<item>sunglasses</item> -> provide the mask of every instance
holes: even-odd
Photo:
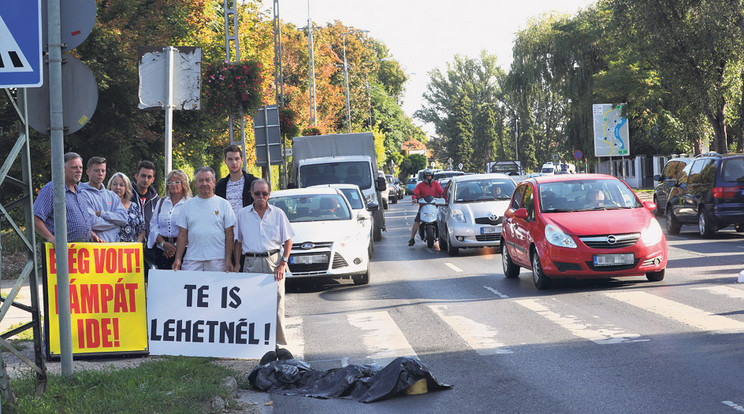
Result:
[[[253,192],[253,195],[256,196],[263,196],[265,197],[269,195],[269,192],[263,192],[259,191],[257,192]]]

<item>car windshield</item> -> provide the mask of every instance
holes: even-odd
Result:
[[[351,220],[351,214],[342,196],[338,194],[314,194],[308,195],[280,196],[268,199],[270,204],[283,210],[291,223],[318,221]]]
[[[509,179],[501,178],[503,179],[492,179],[472,180],[457,182],[454,189],[455,193],[455,202],[460,203],[499,200],[506,200],[510,199],[516,185]]]
[[[315,185],[328,184],[348,183],[357,185],[363,189],[369,188],[373,185],[370,173],[369,164],[362,161],[357,162],[345,162],[304,165],[300,167],[299,175],[300,179],[300,187],[307,187]]]
[[[410,178],[407,180],[407,184],[416,184],[416,178]]]
[[[558,182],[540,183],[538,187],[540,211],[544,213],[553,213],[636,208],[643,206],[631,189],[621,181],[616,179],[593,179],[591,180],[577,180]]]
[[[361,195],[357,189],[349,188],[340,189],[349,202],[351,206],[351,208],[356,210],[364,208],[364,204]]]

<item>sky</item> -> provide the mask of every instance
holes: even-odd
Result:
[[[402,106],[405,113],[412,117],[414,112],[422,107],[424,94],[429,78],[428,73],[435,69],[446,70],[446,64],[453,61],[456,54],[477,58],[482,50],[496,56],[501,67],[508,71],[512,58],[512,48],[516,32],[527,27],[530,20],[553,11],[572,14],[596,2],[596,0],[427,0],[309,0],[310,15],[316,25],[324,26],[328,22],[339,20],[347,26],[369,31],[368,35],[386,44],[393,58],[398,60],[409,77]],[[307,25],[308,13],[308,0],[279,0],[279,15],[282,20],[303,28]],[[432,125],[422,125],[421,121],[413,120],[429,134],[434,133]],[[272,0],[263,0],[264,8],[271,11]]]

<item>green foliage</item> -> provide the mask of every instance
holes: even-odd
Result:
[[[225,368],[213,363],[207,358],[173,357],[151,362],[144,363],[138,367],[117,370],[85,371],[75,373],[72,379],[64,378],[59,375],[49,375],[46,392],[40,396],[36,395],[35,376],[30,375],[10,382],[18,400],[17,410],[13,410],[3,401],[3,412],[34,413],[116,413],[120,412],[137,413],[167,412],[174,413],[202,413],[210,411],[210,400],[216,396],[230,399],[228,391],[222,383],[224,377],[235,374]]]
[[[427,159],[424,155],[418,154],[413,154],[403,158],[399,165],[400,177],[406,177],[417,174],[419,170],[426,168],[427,164]]]

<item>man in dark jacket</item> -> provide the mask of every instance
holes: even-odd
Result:
[[[147,160],[143,160],[138,164],[132,185],[133,191],[131,201],[138,203],[143,215],[146,231],[146,239],[149,234],[150,229],[149,225],[156,205],[159,199],[158,193],[152,186],[154,181],[155,167],[154,163]]]
[[[218,181],[215,188],[215,195],[226,199],[230,204],[233,210],[236,215],[243,207],[253,204],[253,198],[250,190],[252,182],[258,178],[242,170],[243,162],[243,157],[241,148],[236,145],[231,145],[224,149],[225,158],[225,162],[229,170],[229,176],[225,177]]]

